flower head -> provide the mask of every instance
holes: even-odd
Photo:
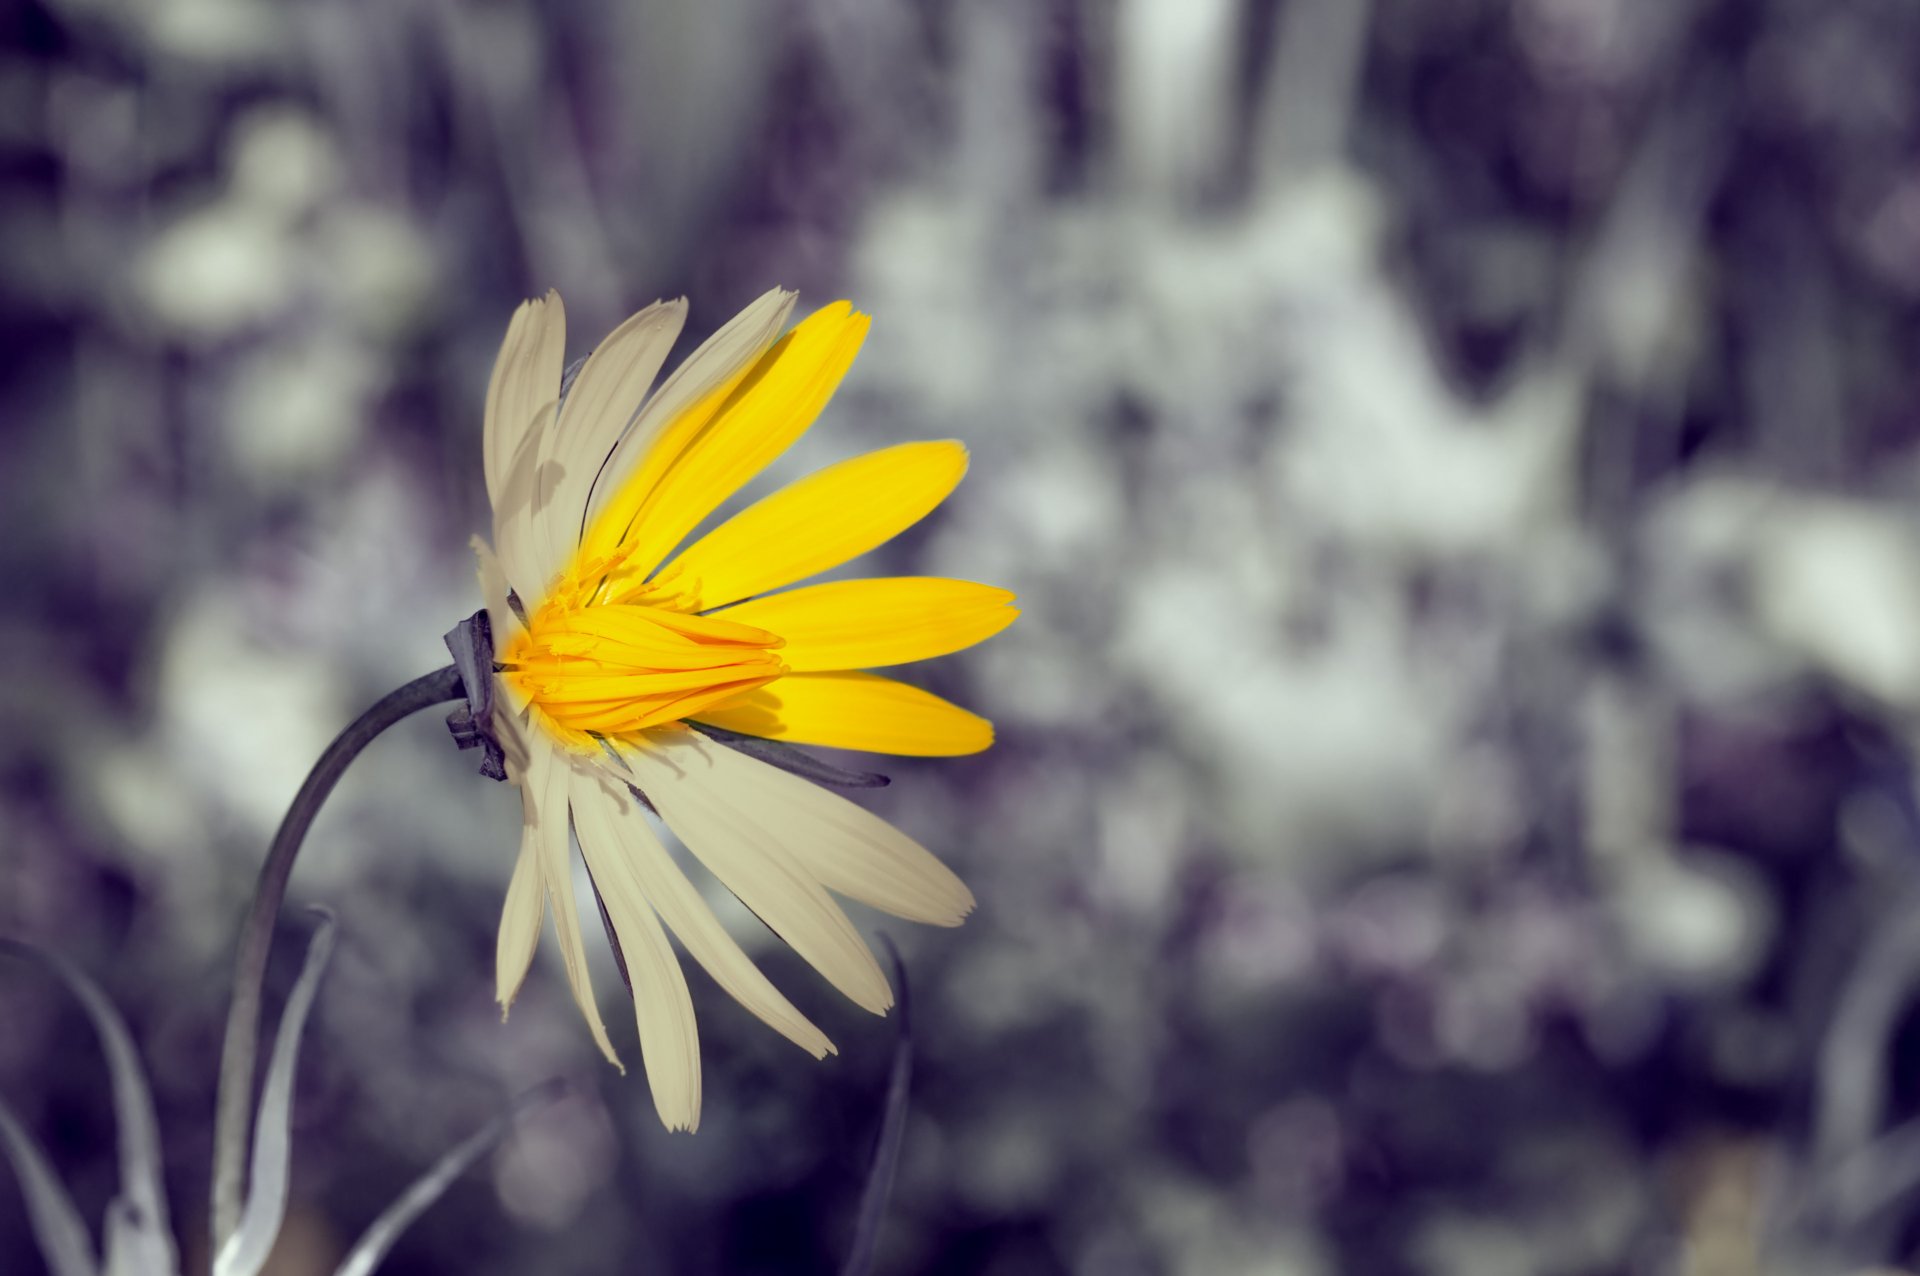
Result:
[[[593,999],[572,891],[571,825],[632,986],[644,1061],[662,1120],[673,1129],[698,1125],[700,1073],[692,1000],[669,934],[749,1011],[818,1057],[834,1047],[746,958],[658,839],[641,799],[735,896],[851,1000],[879,1014],[892,1004],[886,977],[833,895],[843,895],[907,919],[956,926],[974,905],[965,884],[915,841],[848,800],[719,742],[727,731],[793,743],[916,755],[970,754],[992,743],[990,723],[922,689],[865,671],[946,654],[984,640],[1014,620],[1011,593],[984,585],[936,578],[859,579],[785,588],[867,552],[918,521],[945,498],[966,471],[966,450],[955,441],[908,443],[839,462],[770,495],[680,548],[693,531],[808,429],[852,363],[869,321],[841,301],[786,330],[795,295],[775,290],[750,305],[648,394],[685,317],[685,301],[656,303],[615,328],[563,387],[564,313],[557,294],[523,304],[511,320],[485,404],[485,463],[497,554],[475,541],[497,653],[494,725],[526,817],[499,933],[496,981],[504,1009],[530,966],[544,911],[552,914],[572,992],[602,1052],[618,1063]]]

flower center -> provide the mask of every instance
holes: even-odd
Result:
[[[526,699],[560,741],[585,750],[596,750],[598,737],[618,737],[681,719],[773,680],[786,670],[774,652],[784,641],[770,632],[716,617],[688,614],[635,602],[592,602],[592,590],[571,589],[566,579],[530,618],[527,630],[512,639],[501,653],[502,681]]]

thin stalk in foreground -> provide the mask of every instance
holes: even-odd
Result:
[[[260,873],[250,910],[243,925],[235,961],[234,989],[224,1038],[217,1092],[212,1193],[212,1251],[217,1254],[238,1225],[251,1120],[253,1085],[263,982],[274,929],[295,859],[310,825],[347,766],[379,733],[421,709],[462,698],[466,693],[457,669],[451,665],[411,681],[381,699],[334,739],[310,771],[278,829]]]

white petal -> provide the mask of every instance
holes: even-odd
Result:
[[[523,789],[523,807],[525,803],[524,787],[530,766],[532,728],[526,723],[524,696],[496,674],[494,680],[494,700],[491,727],[501,748],[508,782]]]
[[[715,744],[710,751],[713,782],[725,789],[733,801],[778,834],[782,845],[812,877],[829,889],[904,919],[944,926],[958,926],[976,905],[973,895],[956,874],[922,846],[884,820],[838,794],[740,752]]]
[[[754,794],[729,783],[731,772],[719,754],[732,752],[685,727],[646,732],[644,745],[622,753],[643,789],[669,826],[736,896],[791,947],[851,1000],[874,1013],[883,1013],[892,1003],[891,989],[872,954],[839,905],[784,846],[785,831],[754,805]]]
[[[496,944],[496,996],[501,1007],[503,1020],[529,969],[537,946],[543,911],[543,882],[533,830],[530,824],[523,824],[521,844],[504,905]]]
[[[599,344],[580,371],[563,403],[557,428],[543,439],[543,466],[553,466],[556,478],[550,513],[538,512],[552,569],[557,570],[577,545],[583,529],[587,500],[595,479],[629,424],[634,421],[651,386],[684,324],[687,306],[685,299],[656,303],[630,317]]]
[[[509,583],[529,609],[539,607],[554,576],[537,510],[550,499],[556,471],[542,468],[539,462],[544,439],[552,433],[558,400],[549,400],[535,415],[506,470],[493,504],[495,546]]]
[[[727,993],[758,1018],[818,1059],[836,1051],[831,1041],[781,993],[739,947],[658,838],[637,803],[627,802],[617,807],[613,822],[625,859],[644,894],[674,936]]]
[[[662,429],[682,411],[768,349],[785,329],[798,294],[775,288],[762,295],[699,346],[663,383],[657,393],[648,401],[633,426],[617,444],[592,489],[587,511],[590,520],[619,488],[657,438]]]
[[[564,308],[557,293],[550,290],[543,300],[526,300],[516,309],[494,365],[485,403],[483,430],[483,462],[490,501],[498,511],[509,468],[544,405],[556,401],[563,367],[565,336]]]
[[[595,1041],[609,1061],[621,1066],[608,1038],[593,996],[572,882],[568,797],[568,765],[554,747],[534,737],[525,794],[538,799],[528,812],[564,965],[570,987]]]
[[[682,968],[627,857],[617,820],[626,795],[604,791],[601,780],[581,766],[570,775],[570,796],[582,851],[619,942],[631,983],[644,1064],[659,1115],[669,1130],[695,1130],[698,1125],[701,1097],[701,1071],[694,1009]]]
[[[487,609],[496,651],[525,628],[508,602],[509,586],[505,573],[491,547],[483,538],[475,535],[469,541],[478,561],[478,574],[483,600]]]

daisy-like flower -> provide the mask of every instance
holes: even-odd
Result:
[[[572,992],[601,1051],[618,1064],[592,993],[572,882],[571,825],[631,984],[644,1062],[660,1117],[669,1128],[694,1129],[700,1113],[700,1068],[692,999],[669,934],[749,1011],[818,1058],[834,1048],[735,944],[648,822],[647,804],[719,881],[841,992],[865,1009],[884,1014],[893,998],[879,964],[834,897],[836,893],[910,920],[956,926],[974,906],[965,884],[920,845],[851,801],[728,746],[695,724],[770,740],[908,755],[966,755],[992,743],[989,722],[923,690],[865,671],[951,653],[989,638],[1015,619],[1007,590],[941,578],[854,579],[786,589],[884,543],[938,506],[965,473],[966,450],[953,440],[904,444],[838,462],[764,498],[674,553],[691,532],[807,430],[850,367],[869,322],[841,301],[786,330],[795,294],[776,290],[757,299],[648,394],[685,319],[685,301],[655,303],[616,328],[563,386],[564,311],[556,293],[518,308],[499,353],[486,401],[484,455],[497,555],[476,538],[482,586],[497,648],[494,729],[523,798],[524,827],[497,940],[497,992],[504,1011],[523,982],[547,911],[551,913]]]

